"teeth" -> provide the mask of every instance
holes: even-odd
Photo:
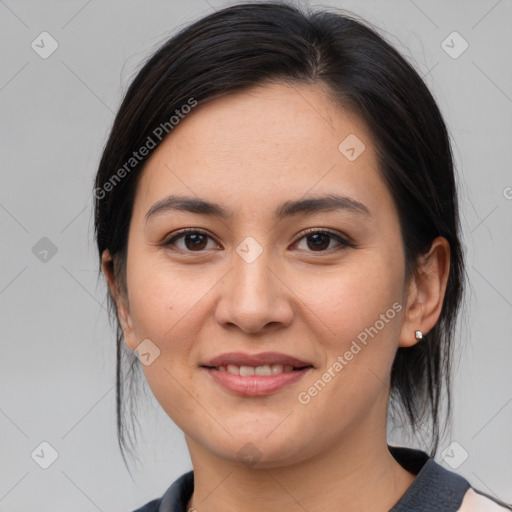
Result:
[[[272,369],[270,365],[263,365],[255,368],[254,373],[257,375],[263,376],[267,376],[272,374]]]
[[[244,366],[240,366],[239,370],[239,374],[242,376],[247,376],[254,375],[255,371],[255,369],[254,367]]]
[[[241,366],[230,364],[226,366],[215,367],[219,371],[226,371],[229,373],[234,375],[247,376],[255,375],[262,376],[276,375],[285,372],[289,372],[293,371],[293,366],[291,365],[271,364],[273,365],[263,365],[255,367],[251,366],[247,366],[243,365]]]

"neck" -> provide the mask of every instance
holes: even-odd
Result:
[[[354,433],[335,445],[302,462],[280,467],[264,468],[248,468],[217,457],[187,437],[194,471],[194,493],[187,507],[202,512],[227,512],[243,510],[249,512],[264,510],[270,512],[286,510],[292,512],[332,512],[341,510],[348,512],[364,510],[368,512],[388,510],[399,500],[414,480],[414,475],[402,468],[388,451],[385,432],[377,436],[375,432],[366,432],[360,425]]]

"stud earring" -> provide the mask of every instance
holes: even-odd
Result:
[[[415,336],[416,340],[421,340],[423,337],[423,335],[421,331],[417,330],[415,332]]]

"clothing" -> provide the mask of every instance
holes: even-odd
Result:
[[[402,467],[416,475],[415,480],[406,492],[388,512],[504,512],[508,510],[512,510],[512,506],[506,505],[483,493],[472,488],[468,481],[461,476],[444,468],[422,451],[408,448],[388,446],[393,456]],[[194,485],[192,470],[177,479],[167,490],[162,497],[148,503],[133,512],[188,512],[186,508],[192,494]]]

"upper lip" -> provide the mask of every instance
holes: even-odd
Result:
[[[297,368],[312,366],[312,364],[304,361],[292,356],[280,353],[272,352],[267,352],[256,354],[249,354],[241,352],[232,352],[219,355],[205,362],[200,366],[215,367],[226,366],[230,364],[241,366],[257,366],[277,364],[286,365],[290,365]]]

